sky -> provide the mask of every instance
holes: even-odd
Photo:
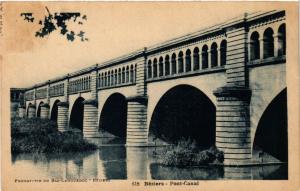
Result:
[[[2,70],[10,87],[27,87],[77,70],[121,56],[136,50],[172,39],[222,22],[245,13],[257,11],[257,7],[264,8],[268,10],[272,9],[271,3],[264,4],[264,6],[256,6],[260,3],[249,3],[245,4],[239,3],[230,4],[225,2],[221,3],[197,2],[175,2],[171,3],[163,2],[158,3],[148,2],[133,2],[129,3],[111,2],[76,2],[66,2],[62,3],[54,2],[34,2],[4,3],[4,41],[3,62]],[[87,17],[82,26],[71,22],[67,25],[78,31],[83,30],[88,40],[83,42],[78,38],[71,42],[67,40],[65,36],[56,31],[43,38],[35,37],[35,33],[42,27],[36,23],[38,20],[43,19],[47,13],[46,6],[51,13],[68,12],[79,12]],[[34,23],[28,22],[19,14],[32,12],[35,19]]]

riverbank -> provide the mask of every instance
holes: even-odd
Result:
[[[11,152],[15,154],[16,153],[57,153],[68,152],[89,151],[96,150],[97,146],[84,140],[81,134],[76,132],[70,131],[62,133],[57,130],[56,123],[50,120],[46,119],[32,118],[34,119],[12,118],[11,121]]]

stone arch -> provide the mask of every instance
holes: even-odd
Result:
[[[153,73],[152,77],[155,78],[158,76],[157,71],[158,66],[157,65],[157,60],[158,59],[154,58],[153,63]]]
[[[278,42],[275,43],[278,43],[278,56],[281,56],[286,54],[286,28],[285,23],[284,23],[280,25],[278,29]]]
[[[53,103],[50,115],[50,119],[53,121],[57,122],[58,112],[58,103],[61,101],[57,99],[57,101],[56,99],[54,103]]]
[[[227,57],[226,59],[227,51],[227,42],[225,39],[221,41],[220,48],[220,63],[221,61],[220,65],[222,66],[226,65],[226,61]]]
[[[159,70],[158,76],[160,77],[164,75],[164,71],[163,73],[164,69],[163,57],[161,56],[159,59],[159,68],[158,72]]]
[[[185,68],[186,66],[185,71],[187,72],[191,71],[191,53],[190,49],[188,49],[186,50],[185,61]]]
[[[273,33],[274,35],[273,29],[269,27],[269,28],[266,29],[263,34],[263,57],[266,58],[273,57],[274,55],[274,40]]]
[[[41,116],[41,105],[45,103],[42,101],[41,101],[38,106],[36,113],[36,115],[39,119]]]
[[[204,46],[203,44],[201,56],[202,60],[201,65],[202,63],[202,67],[200,68],[204,69],[208,68],[208,46],[205,44]]]
[[[178,54],[178,73],[183,73],[184,69],[183,56],[184,56],[182,51],[181,50]]]
[[[170,59],[169,55],[166,55],[165,58],[165,74],[163,74],[167,76],[170,75]]]
[[[83,102],[85,99],[81,97],[78,97],[74,103],[72,107],[72,109],[70,115],[70,119],[69,124],[70,128],[78,129],[82,131],[83,129],[83,120],[84,106]]]
[[[124,144],[126,139],[127,115],[127,103],[126,98],[123,94],[119,93],[112,93],[106,100],[101,111],[99,119],[99,129],[102,130],[106,131],[122,139],[122,140]]]
[[[253,147],[253,153],[258,150],[268,154],[283,162],[287,162],[288,158],[288,144],[287,111],[287,87],[280,92],[280,93],[276,95],[273,99],[268,105],[264,111],[259,121],[255,134],[252,149]]]
[[[147,77],[148,79],[152,78],[152,61],[150,60],[148,61],[147,70]]]
[[[198,47],[195,47],[193,51],[193,70],[199,70],[200,65],[198,64],[200,64],[199,49]]]
[[[216,109],[214,104],[207,95],[197,88],[193,86],[184,84],[173,87],[161,96],[155,107],[150,119],[149,128],[149,142],[153,142],[153,139],[159,138],[167,142],[174,142],[178,141],[180,137],[190,138],[196,141],[199,146],[203,148],[206,148],[215,144],[215,129]]]
[[[260,58],[260,49],[259,34],[257,31],[256,31],[252,32],[252,33],[250,37],[250,60],[255,60]]]
[[[176,55],[177,54],[173,53],[171,59],[171,65],[172,69],[171,74],[176,74],[177,72],[176,56]]]
[[[213,42],[210,49],[211,63],[211,67],[217,67],[218,65],[218,46],[216,42]]]

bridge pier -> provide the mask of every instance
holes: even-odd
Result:
[[[25,106],[19,106],[18,111],[18,116],[21,118],[25,118],[26,114],[26,110]]]
[[[86,138],[93,138],[100,137],[98,129],[98,125],[97,121],[98,117],[97,118],[98,112],[98,104],[97,100],[92,99],[90,100],[86,100],[83,102],[84,106],[84,112],[83,117],[84,115],[83,122],[83,136]]]
[[[127,98],[128,105],[127,118],[127,131],[126,142],[126,146],[147,146],[148,144],[148,139],[147,118],[147,97],[145,96],[138,96],[134,97],[131,97]]]
[[[34,105],[29,105],[28,108],[28,118],[32,118],[36,117],[35,112],[36,114],[36,106]]]
[[[41,113],[40,118],[43,119],[48,119],[49,117],[49,112],[50,108],[49,104],[45,103],[41,105]]]
[[[58,105],[58,109],[57,122],[57,127],[60,132],[64,132],[68,130],[68,115],[69,103],[67,102],[60,102],[56,105]]]
[[[217,98],[216,119],[216,144],[217,148],[224,152],[224,165],[240,165],[244,164],[249,163],[252,157],[251,146],[250,120],[249,109],[249,103],[251,95],[251,91],[247,88],[229,87],[224,87],[216,90],[214,93]]]

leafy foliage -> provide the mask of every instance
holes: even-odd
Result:
[[[185,139],[183,138],[178,141],[176,145],[174,145],[170,148],[166,149],[161,153],[159,154],[159,158],[161,158],[162,165],[163,164],[169,166],[180,166],[184,167],[189,166],[193,166],[204,165],[214,163],[222,163],[224,159],[224,157],[223,152],[218,150],[215,146],[213,146],[208,149],[200,151],[197,147],[196,142],[191,140],[192,139]]]
[[[68,132],[62,133],[58,131],[56,127],[56,123],[46,119],[42,119],[36,118],[31,119],[13,118],[11,122],[11,144],[11,153],[51,153],[84,151],[93,150],[97,149],[96,145],[89,143],[84,139],[80,133]]]

